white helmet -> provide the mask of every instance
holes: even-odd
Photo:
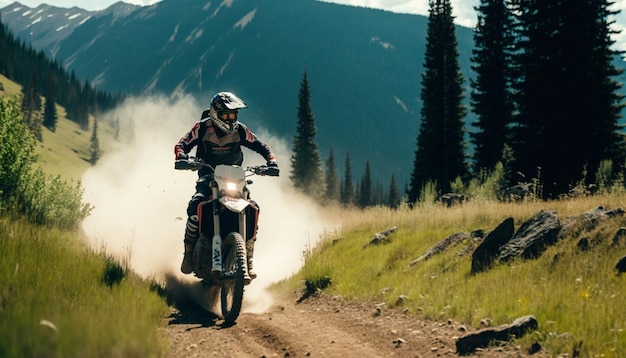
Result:
[[[213,124],[218,128],[226,133],[232,133],[236,131],[238,126],[238,111],[242,108],[247,108],[247,105],[239,98],[231,92],[219,92],[212,99],[210,107],[210,117]]]

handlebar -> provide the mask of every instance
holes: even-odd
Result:
[[[215,168],[208,164],[203,162],[199,159],[191,157],[188,159],[181,159],[175,161],[174,169],[179,170],[190,170],[194,171],[199,169],[203,167],[208,167],[213,171]],[[246,171],[256,175],[265,176],[279,176],[279,167],[269,167],[266,165],[261,165],[259,166],[250,166],[246,168]]]
[[[174,169],[179,170],[197,170],[201,167],[203,166],[207,166],[209,165],[193,160],[181,159],[175,161]],[[213,169],[212,166],[211,169]]]
[[[255,166],[247,167],[247,169],[246,170],[251,172],[257,175],[266,176],[279,176],[279,168],[277,167],[269,167],[265,165],[261,165],[263,166]]]

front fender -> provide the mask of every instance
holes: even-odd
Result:
[[[220,203],[230,211],[238,213],[243,211],[250,203],[249,201],[241,198],[236,198],[225,196],[224,196],[219,199]]]

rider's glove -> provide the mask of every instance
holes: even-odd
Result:
[[[270,168],[278,168],[278,165],[276,161],[274,160],[269,160],[271,161],[267,161],[267,166]]]
[[[179,160],[185,160],[189,159],[189,158],[188,154],[187,154],[183,152],[179,152],[176,159]]]

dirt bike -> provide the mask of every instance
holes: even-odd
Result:
[[[242,167],[235,165],[218,165],[214,168],[196,158],[175,161],[175,170],[197,170],[205,166],[212,170],[213,176],[209,184],[212,193],[212,197],[198,205],[199,231],[200,235],[193,252],[194,273],[207,287],[219,286],[222,317],[226,323],[234,323],[238,316],[242,307],[244,288],[252,280],[248,273],[246,241],[252,239],[256,232],[258,209],[250,202],[248,185],[253,182],[245,178],[253,175],[270,176],[279,176],[279,169],[275,167],[261,166]]]

